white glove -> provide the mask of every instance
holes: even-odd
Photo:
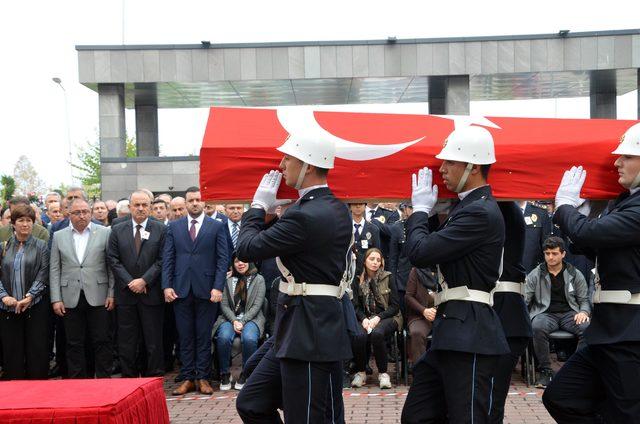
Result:
[[[425,167],[419,170],[418,175],[414,174],[412,176],[412,199],[413,211],[415,212],[419,211],[429,213],[433,208],[437,202],[438,194],[438,189],[437,185],[432,185],[432,172],[429,168]]]
[[[256,207],[264,209],[267,214],[275,214],[277,207],[290,203],[290,200],[278,200],[276,197],[282,178],[282,173],[273,170],[263,176],[262,180],[257,189],[251,204],[252,208]]]
[[[564,173],[562,180],[556,194],[555,203],[556,208],[565,205],[570,205],[573,207],[578,207],[584,203],[585,199],[580,198],[580,193],[586,178],[586,170],[583,170],[582,166],[574,167]]]

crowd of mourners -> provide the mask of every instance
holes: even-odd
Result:
[[[2,258],[0,269],[0,331],[2,375],[4,379],[105,378],[118,373],[125,377],[160,376],[173,371],[177,363],[183,368],[175,380],[194,379],[199,383],[191,389],[210,395],[212,381],[219,381],[220,390],[241,389],[246,379],[241,367],[273,331],[275,303],[281,276],[274,258],[248,264],[237,257],[235,251],[246,205],[204,202],[197,187],[189,188],[184,197],[138,190],[124,200],[89,200],[82,188],[70,188],[64,196],[52,191],[40,205],[20,196],[13,197],[1,211],[0,235]],[[353,252],[356,258],[352,297],[360,332],[351,336],[352,360],[345,363],[345,386],[363,387],[374,374],[381,389],[393,387],[388,371],[389,355],[405,355],[412,364],[427,350],[432,323],[435,319],[434,292],[438,291],[436,269],[413,267],[405,254],[405,222],[413,211],[410,203],[347,203],[353,222]],[[544,388],[552,378],[550,352],[553,348],[561,362],[581,340],[591,312],[590,295],[593,289],[592,264],[584,257],[567,253],[563,235],[551,223],[552,205],[520,201],[526,227],[524,263],[526,269],[525,296],[534,331],[533,346],[539,370],[538,386]],[[180,273],[176,273],[185,247],[171,222],[184,220],[184,233],[195,246],[206,216],[222,224],[223,231],[215,236],[220,259],[226,272],[224,288],[204,294],[205,301],[217,304],[214,312],[203,312],[193,305],[193,328],[185,324],[185,311],[174,302],[184,296],[179,293]],[[576,336],[573,344],[550,344],[550,334],[561,329]],[[393,335],[404,331],[409,339],[405,353],[393,348]],[[232,360],[239,352],[243,360],[239,372],[232,376]],[[200,340],[198,324],[203,322],[208,341]],[[447,203],[433,217],[437,226]]]

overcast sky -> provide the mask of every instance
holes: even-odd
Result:
[[[55,187],[61,182],[69,183],[68,148],[63,92],[50,78],[61,77],[68,97],[71,142],[76,147],[97,138],[98,116],[98,95],[78,82],[76,44],[164,44],[197,43],[207,39],[214,43],[356,39],[409,38],[554,33],[561,29],[582,31],[640,28],[638,17],[639,7],[632,1],[540,1],[526,3],[507,1],[342,1],[325,0],[321,2],[293,1],[162,1],[156,0],[66,1],[2,1],[0,30],[1,60],[0,134],[3,150],[0,156],[0,174],[12,174],[14,165],[19,155],[27,155],[47,184]],[[159,110],[161,155],[198,154],[208,111],[201,109]],[[471,114],[589,118],[588,98],[518,102],[472,102]],[[637,92],[618,98],[618,118],[636,119]],[[134,114],[127,110],[127,128],[134,134]]]

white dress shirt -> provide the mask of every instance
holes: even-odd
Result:
[[[76,255],[79,262],[82,263],[86,249],[90,236],[92,223],[89,223],[83,232],[80,232],[75,229],[71,223],[72,233]]]
[[[187,215],[188,221],[188,225],[187,229],[189,232],[192,224],[192,222],[195,218],[196,223],[195,224],[195,237],[197,237],[200,229],[204,220],[205,213],[203,211],[199,216],[194,218],[190,215]]]
[[[363,228],[366,221],[365,219],[361,219],[361,221],[360,222],[356,222],[356,221],[352,219],[352,233],[355,233],[355,225],[357,224],[361,225],[358,228],[358,235],[362,235]]]
[[[148,218],[147,218],[140,224],[139,224],[134,220],[132,218],[133,232],[133,236],[135,239],[135,235],[137,230],[136,226],[139,225],[141,225],[141,230],[140,228],[141,234],[143,230],[146,230],[147,222],[148,222]]]

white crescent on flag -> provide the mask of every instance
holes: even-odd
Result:
[[[282,126],[290,135],[303,133],[308,135],[334,141],[336,149],[336,157],[347,160],[356,161],[366,161],[390,156],[399,152],[421,141],[424,137],[411,141],[395,144],[377,145],[356,142],[343,139],[332,134],[319,125],[314,115],[314,109],[306,107],[277,108],[277,116],[279,121]]]

